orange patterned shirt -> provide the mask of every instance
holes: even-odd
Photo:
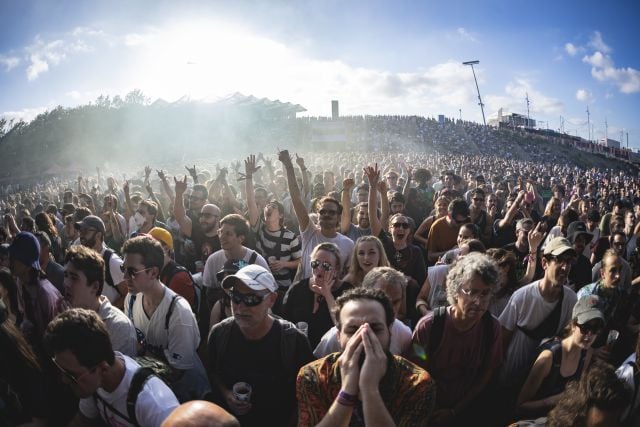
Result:
[[[387,355],[390,357],[386,373],[382,379],[379,387],[381,395],[387,409],[397,426],[426,426],[435,404],[435,384],[428,372],[400,356]],[[297,376],[296,394],[298,402],[298,425],[302,427],[313,426],[319,423],[326,414],[337,396],[341,388],[341,378],[339,365],[337,360],[341,353],[332,354],[303,366]],[[349,426],[365,426],[362,417],[362,407],[361,402],[354,409]]]

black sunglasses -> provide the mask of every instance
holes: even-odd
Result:
[[[321,209],[317,212],[322,216],[333,216],[337,214],[337,211],[335,210]]]
[[[330,271],[333,270],[333,266],[328,262],[321,262],[317,260],[313,260],[310,264],[312,269],[315,269],[319,267],[323,267],[321,268],[326,271]]]
[[[585,324],[577,324],[578,327],[581,333],[581,334],[585,335],[590,332],[594,335],[598,335],[602,329],[600,325],[596,324],[591,324],[587,323]]]
[[[240,293],[232,289],[230,293],[230,298],[233,303],[237,305],[243,303],[248,307],[253,307],[258,305],[262,303],[266,297],[270,294],[261,295],[250,293],[248,294]]]
[[[410,224],[405,222],[396,222],[392,224],[393,229],[394,228],[399,228],[408,229],[410,228]]]

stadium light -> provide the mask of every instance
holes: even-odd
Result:
[[[478,84],[477,79],[475,74],[474,65],[475,65],[479,64],[479,60],[474,60],[472,61],[467,61],[462,63],[463,65],[467,65],[471,66],[478,95],[479,105],[481,108],[482,115],[483,119],[483,123],[486,128],[486,121],[484,111],[484,105],[482,102]]]

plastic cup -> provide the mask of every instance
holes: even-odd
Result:
[[[249,403],[251,399],[252,388],[251,385],[245,382],[238,382],[233,385],[232,391],[235,398],[239,401]]]

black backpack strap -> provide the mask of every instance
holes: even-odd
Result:
[[[519,326],[517,327],[530,338],[539,341],[543,339],[555,336],[558,330],[558,325],[559,327],[562,311],[564,292],[564,286],[561,290],[560,298],[548,316],[537,326],[531,330],[528,330]]]
[[[252,253],[249,260],[249,264],[254,264],[257,259],[258,253],[256,251],[252,251]]]
[[[180,297],[177,293],[172,297],[165,319],[165,329],[168,330],[169,328],[170,319],[177,299]]]
[[[112,413],[114,413],[123,419],[132,424],[137,425],[134,421],[132,421],[131,417],[121,413],[121,412],[112,405],[105,400],[101,398],[97,392],[96,391],[93,395],[94,401],[97,407],[98,400],[104,407],[105,407],[109,409]],[[135,407],[135,401],[134,403],[134,409]]]
[[[135,408],[138,396],[142,390],[146,382],[150,376],[154,375],[153,371],[149,368],[143,368],[141,367],[136,370],[131,381],[127,396],[126,404],[129,420],[134,426],[139,426],[135,412]]]
[[[428,355],[432,356],[435,352],[439,346],[443,336],[444,331],[444,327],[446,312],[446,307],[440,306],[435,309],[433,313],[433,318],[428,340],[428,345],[426,351]]]
[[[130,320],[133,322],[133,309],[136,298],[136,295],[134,294],[130,294],[130,297],[128,307],[128,313],[127,313]]]

